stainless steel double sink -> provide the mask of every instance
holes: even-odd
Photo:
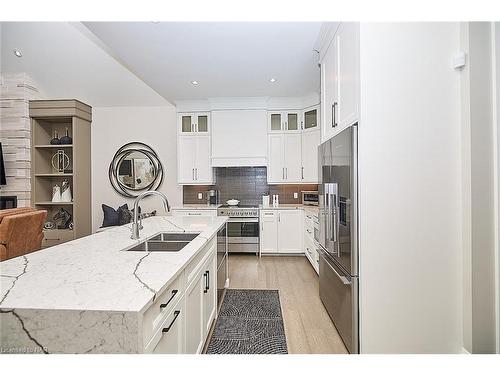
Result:
[[[182,249],[199,235],[201,233],[161,233],[127,250],[128,251],[153,251],[176,252]]]

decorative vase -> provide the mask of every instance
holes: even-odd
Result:
[[[58,132],[56,131],[54,131],[54,135],[52,140],[50,142],[51,145],[59,145],[60,143],[60,139],[58,137]]]
[[[72,200],[72,196],[70,186],[68,180],[63,180],[61,187],[61,202],[71,202]]]
[[[56,184],[53,188],[52,198],[52,202],[61,202],[61,191],[59,185]]]
[[[66,136],[61,137],[59,141],[60,141],[60,144],[68,144],[66,145],[72,144],[72,139],[69,135],[68,129],[66,126],[65,135]]]

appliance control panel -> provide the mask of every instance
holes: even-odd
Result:
[[[220,209],[218,210],[218,214],[219,216],[240,217],[257,217],[259,216],[258,211],[258,209]]]

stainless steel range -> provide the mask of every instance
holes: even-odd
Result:
[[[259,250],[259,209],[255,206],[245,206],[243,205],[235,206],[223,205],[218,210],[218,216],[228,216],[229,218],[227,225],[228,251],[233,253],[237,252],[252,253],[258,254]]]

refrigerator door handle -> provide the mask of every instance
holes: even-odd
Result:
[[[352,282],[344,276],[341,276],[337,271],[325,258],[325,262],[334,273],[344,285],[348,285],[352,284]]]
[[[336,218],[337,220],[337,194],[332,194],[331,202],[332,206],[331,218],[332,222],[332,240],[335,244],[337,241],[337,234],[338,224]]]

